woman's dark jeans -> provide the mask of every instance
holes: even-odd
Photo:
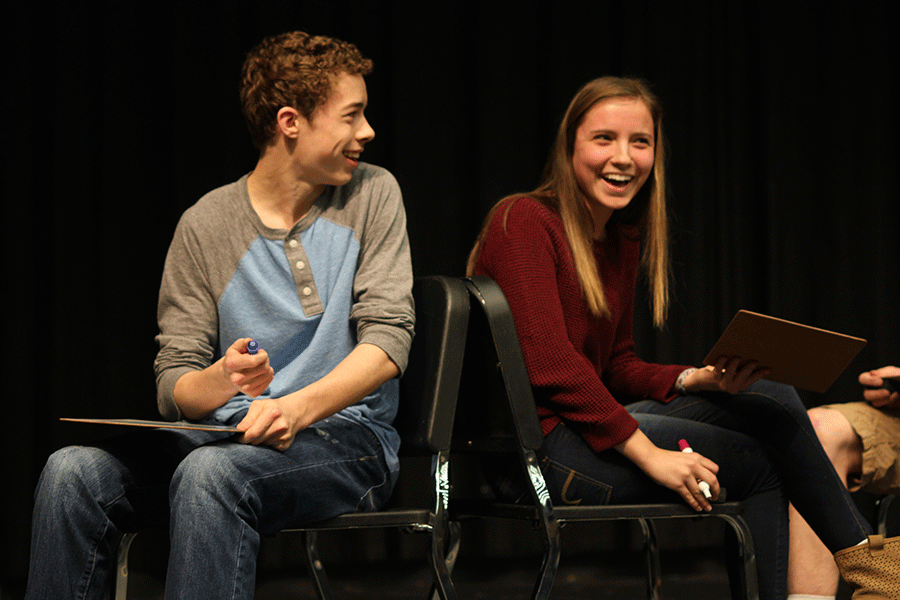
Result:
[[[742,500],[746,510],[744,517],[752,531],[757,557],[761,599],[785,598],[788,555],[787,500],[791,501],[832,552],[854,545],[871,533],[871,527],[861,516],[821,447],[803,404],[792,387],[761,380],[738,395],[716,394],[678,397],[666,404],[646,399],[626,406],[645,435],[661,448],[677,450],[679,439],[686,439],[695,451],[719,464],[718,481],[727,492],[727,500]],[[612,504],[662,502],[684,502],[678,494],[655,483],[630,461],[613,449],[596,454],[578,433],[561,424],[548,435],[540,455],[543,472],[554,504]]]

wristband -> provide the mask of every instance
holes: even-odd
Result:
[[[684,386],[684,383],[687,377],[699,369],[691,367],[685,370],[679,375],[675,383],[675,388],[678,393],[682,395],[686,395],[688,393]]]

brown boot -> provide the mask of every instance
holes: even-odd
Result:
[[[880,535],[871,535],[867,543],[839,551],[833,556],[844,580],[855,588],[852,599],[883,600],[900,600],[900,537],[886,539]]]

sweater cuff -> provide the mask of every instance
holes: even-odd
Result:
[[[588,425],[581,430],[581,435],[595,452],[602,452],[611,448],[626,440],[633,435],[638,428],[638,423],[623,406],[602,423],[596,423]]]

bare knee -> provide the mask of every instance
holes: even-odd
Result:
[[[821,407],[809,409],[808,413],[818,437],[826,453],[838,472],[845,480],[849,473],[857,472],[861,466],[862,456],[862,442],[845,415],[839,411]]]

